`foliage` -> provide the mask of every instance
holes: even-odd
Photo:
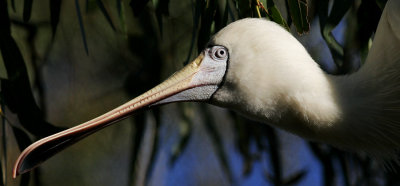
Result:
[[[191,13],[193,21],[191,45],[185,63],[193,58],[193,54],[203,49],[209,39],[212,35],[232,21],[247,17],[261,17],[278,23],[288,30],[295,29],[300,36],[306,34],[310,29],[310,24],[319,19],[321,35],[328,46],[336,67],[332,74],[345,74],[355,70],[351,64],[361,62],[353,59],[364,59],[369,48],[368,43],[372,38],[378,22],[378,18],[385,4],[385,0],[355,0],[351,1],[341,0],[323,0],[319,1],[295,0],[280,1],[266,0],[192,0],[192,9]],[[30,0],[24,0],[22,16],[16,19],[9,16],[11,11],[16,11],[14,0],[10,0],[10,7],[6,0],[0,0],[0,50],[6,74],[0,74],[1,80],[0,104],[18,117],[19,124],[7,121],[7,114],[3,109],[1,113],[4,138],[6,125],[11,127],[19,149],[22,150],[35,139],[41,138],[61,130],[45,120],[43,109],[36,104],[29,81],[26,64],[19,48],[12,35],[11,25],[20,25],[33,34],[38,25],[30,22],[34,2]],[[86,54],[90,55],[90,47],[86,38],[91,36],[86,35],[84,17],[90,6],[101,11],[110,27],[117,33],[127,33],[126,18],[130,10],[142,23],[144,29],[149,31],[151,38],[162,38],[164,21],[173,10],[169,7],[170,0],[131,0],[127,2],[123,0],[116,0],[116,6],[109,6],[101,0],[85,0],[83,9],[81,1],[75,0],[75,8],[81,34],[82,44]],[[232,112],[236,138],[236,147],[241,154],[244,162],[243,174],[247,175],[251,172],[254,162],[258,161],[261,153],[268,152],[272,166],[272,172],[266,171],[265,176],[268,181],[275,185],[294,185],[300,182],[307,173],[307,170],[302,170],[287,177],[283,177],[280,158],[278,137],[275,130],[269,127],[246,119]],[[368,183],[373,184],[372,179],[363,180],[359,178],[355,179],[350,178],[349,169],[358,170],[362,176],[370,175],[371,167],[368,159],[348,155],[334,148],[328,146],[310,143],[310,148],[323,166],[325,185],[334,185],[335,174],[342,174],[346,185]],[[222,167],[231,183],[235,180],[228,160],[229,156],[224,149],[223,140],[208,108],[202,105],[200,111],[206,119],[204,123]],[[179,108],[180,116],[180,138],[171,151],[170,162],[171,168],[184,151],[191,138],[193,117],[190,113],[192,108],[188,105],[182,104]],[[138,159],[140,149],[145,131],[145,115],[137,115],[135,119],[136,132],[132,136],[134,143],[132,147],[132,175],[131,184],[135,182],[136,169],[134,165]],[[150,161],[146,173],[146,183],[150,180],[159,148],[160,111],[156,109],[153,113],[156,119],[156,131],[153,136],[154,140]],[[57,31],[63,4],[63,0],[49,0],[49,25],[52,31],[53,39]],[[338,41],[333,33],[335,28],[344,20],[349,24],[356,24],[357,28],[345,30],[349,35],[356,36],[342,44]],[[157,82],[161,76],[161,72],[157,72],[151,82]],[[257,143],[257,152],[250,151],[251,143]],[[334,170],[336,160],[339,161],[340,173]],[[20,185],[27,185],[29,177],[25,176]],[[394,176],[389,176],[385,178],[388,183],[392,182]],[[149,24],[153,15],[156,20],[156,25]],[[355,43],[356,53],[348,51]],[[6,156],[6,146],[2,145],[2,154]],[[110,10],[115,8],[118,15],[112,15]],[[358,163],[349,166],[349,161],[354,160]],[[1,161],[3,174],[8,171],[3,170],[5,161]],[[118,17],[119,24],[115,24],[113,17]],[[147,50],[158,46],[148,45]],[[39,87],[42,82],[34,82]],[[130,9],[124,6],[129,2]],[[357,58],[347,56],[356,54]],[[6,184],[3,175],[2,184]],[[162,61],[156,59],[150,61]]]

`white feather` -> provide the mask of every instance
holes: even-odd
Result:
[[[211,43],[226,46],[230,53],[229,62],[224,84],[218,89],[212,98],[212,103],[235,109],[245,115],[284,129],[309,139],[321,141],[354,151],[364,151],[380,157],[391,158],[400,147],[400,12],[400,1],[389,1],[383,13],[370,51],[365,64],[358,72],[344,76],[331,76],[322,71],[299,42],[292,35],[275,23],[260,19],[244,19],[230,24],[213,37]]]

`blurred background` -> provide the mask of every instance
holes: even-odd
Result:
[[[259,17],[277,22],[293,34],[327,73],[341,75],[356,71],[362,64],[370,48],[375,30],[386,1],[382,0],[289,0],[283,1],[259,0],[71,0],[0,0],[0,71],[1,137],[0,142],[1,168],[0,185],[38,186],[105,185],[219,185],[333,185],[400,185],[395,165],[385,169],[384,165],[363,154],[348,153],[328,145],[306,141],[294,135],[250,120],[228,110],[202,103],[177,103],[166,105],[132,116],[88,137],[45,162],[33,171],[13,179],[11,175],[12,166],[21,151],[31,143],[41,138],[91,119],[124,103],[159,83],[198,55],[213,34],[231,22],[246,17]]]

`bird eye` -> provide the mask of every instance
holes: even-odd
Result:
[[[216,60],[221,60],[226,58],[228,54],[227,53],[226,49],[224,47],[218,46],[219,47],[214,47],[212,50],[212,58],[214,58]]]

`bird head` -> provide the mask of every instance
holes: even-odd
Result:
[[[25,149],[18,158],[13,169],[13,177],[29,171],[60,151],[89,135],[103,128],[136,112],[156,105],[184,101],[201,101],[223,106],[231,106],[235,109],[244,112],[259,112],[256,108],[248,105],[269,105],[270,110],[264,113],[273,113],[280,99],[280,92],[285,88],[281,82],[294,80],[286,74],[297,73],[299,69],[294,69],[284,62],[285,55],[276,55],[276,53],[296,53],[300,55],[305,52],[304,48],[285,30],[275,23],[259,19],[245,19],[233,23],[224,28],[211,39],[207,46],[195,60],[157,86],[132,100],[98,117],[79,125],[37,141]],[[258,98],[257,91],[266,95],[267,99]],[[250,101],[244,97],[254,97]],[[304,60],[300,56],[297,60]],[[274,69],[286,69],[280,71]],[[245,105],[242,109],[239,105]]]

